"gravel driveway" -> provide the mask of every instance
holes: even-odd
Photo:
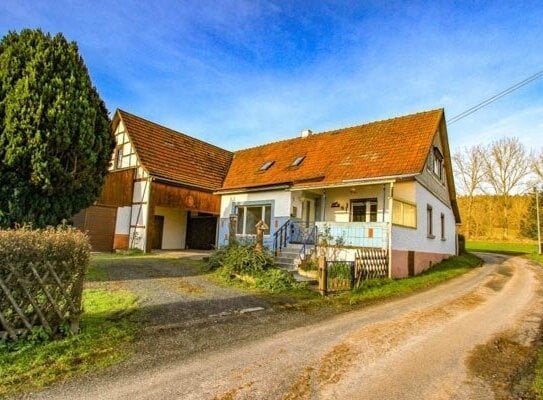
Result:
[[[540,322],[541,304],[541,273],[524,259],[485,255],[486,265],[461,277],[422,293],[285,331],[269,336],[246,341],[243,346],[228,346],[210,351],[201,351],[188,357],[152,367],[144,366],[123,374],[104,375],[97,379],[72,383],[37,394],[33,398],[56,399],[223,399],[494,399],[492,387],[471,372],[467,362],[476,346],[486,343],[499,333],[505,331],[524,338],[527,343],[532,339]]]

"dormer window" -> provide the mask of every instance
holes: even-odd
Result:
[[[274,161],[266,161],[258,170],[262,172],[267,170],[276,162]]]
[[[305,158],[305,156],[299,156],[294,159],[290,166],[293,167],[297,167],[302,163]]]

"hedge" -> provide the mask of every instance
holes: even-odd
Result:
[[[38,329],[43,329],[52,335],[69,332],[77,333],[82,312],[81,302],[84,275],[89,262],[90,246],[86,235],[74,229],[66,227],[38,230],[26,228],[5,230],[0,230],[0,340],[16,340],[29,334]]]

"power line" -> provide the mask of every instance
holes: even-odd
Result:
[[[451,118],[447,122],[448,126],[472,114],[482,108],[492,103],[505,96],[522,87],[542,77],[543,77],[543,70],[540,71],[521,81],[502,91],[478,104]]]

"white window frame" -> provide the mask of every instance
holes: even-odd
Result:
[[[236,206],[236,216],[238,216],[240,207],[244,209],[243,218],[243,226],[242,233],[238,233],[236,228],[236,236],[255,236],[255,234],[247,233],[246,225],[247,223],[247,208],[251,208],[262,207],[262,216],[265,221],[266,206],[270,208],[270,220],[268,224],[269,228],[263,236],[270,236],[271,226],[272,212],[272,208],[270,203],[266,203],[264,204],[252,204],[240,205]]]

